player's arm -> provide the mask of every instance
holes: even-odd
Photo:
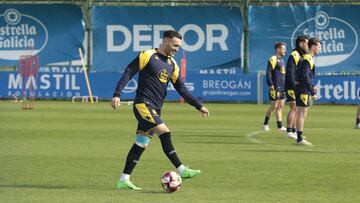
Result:
[[[310,91],[311,95],[312,96],[316,95],[316,94],[313,84],[311,84],[309,76],[310,76],[311,69],[310,68],[310,63],[307,61],[305,61],[303,65],[303,69],[301,70],[303,70],[302,74],[303,74],[304,81],[306,88]]]
[[[292,88],[290,89],[294,89],[295,85],[295,77],[296,63],[294,57],[291,55],[290,55],[287,62],[286,71],[286,76],[287,84]]]
[[[267,69],[266,73],[267,83],[270,89],[274,89],[274,86],[272,78],[272,72],[274,67],[270,60],[268,62]]]
[[[171,81],[174,87],[179,94],[183,97],[186,102],[193,106],[202,113],[203,116],[207,117],[209,116],[209,112],[207,108],[202,105],[197,99],[192,96],[187,88],[184,83],[179,76],[179,69],[175,61],[174,62],[174,66],[175,68],[173,73],[171,77]]]
[[[111,106],[115,109],[120,105],[120,101],[121,93],[122,91],[134,75],[140,70],[139,65],[139,56],[133,60],[127,67],[124,72],[124,73],[121,78],[118,82],[115,89],[112,100],[111,101]]]

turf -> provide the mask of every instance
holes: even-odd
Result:
[[[132,176],[133,182],[144,189],[140,191],[120,191],[115,189],[115,184],[121,173],[127,152],[132,144],[136,125],[132,112],[132,106],[124,105],[117,111],[110,110],[109,102],[102,102],[94,105],[68,102],[38,102],[33,110],[21,110],[19,105],[8,101],[0,101],[0,202],[162,202],[180,203],[241,202],[360,202],[360,160],[360,130],[353,130],[356,106],[314,106],[310,111],[306,126],[305,134],[316,146],[311,148],[296,146],[293,141],[284,139],[283,134],[274,130],[276,125],[275,118],[271,119],[272,132],[268,133],[259,132],[267,105],[223,104],[209,104],[210,118],[204,119],[190,106],[171,103],[164,105],[162,117],[172,131],[174,145],[183,162],[193,168],[203,170],[199,177],[184,181],[181,190],[172,194],[164,193],[160,185],[160,177],[166,170],[174,170],[161,149],[159,139],[155,137],[143,155]]]

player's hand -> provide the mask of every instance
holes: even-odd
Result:
[[[271,90],[275,90],[275,89],[273,85],[268,88]]]
[[[316,94],[312,96],[312,100],[315,100],[313,101],[317,100],[317,95]]]
[[[118,97],[113,97],[111,100],[111,105],[114,110],[116,110],[120,105],[120,98]]]
[[[209,110],[205,107],[203,106],[200,110],[201,113],[203,117],[209,117]]]

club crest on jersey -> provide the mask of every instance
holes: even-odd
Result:
[[[284,74],[286,73],[285,66],[282,66],[280,70],[281,73]]]
[[[158,77],[161,82],[163,83],[167,83],[168,81],[169,75],[166,69],[165,68],[163,69],[158,73]]]

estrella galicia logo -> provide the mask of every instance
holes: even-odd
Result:
[[[38,19],[32,16],[22,13],[15,9],[11,8],[12,9],[7,9],[4,13],[0,14],[0,59],[7,60],[19,60],[20,56],[25,55],[35,55],[42,51],[45,47],[47,43],[48,39],[48,33],[47,29],[43,23]]]
[[[356,31],[352,25],[345,21],[339,18],[334,17],[330,17],[327,13],[323,11],[316,12],[315,18],[311,18],[299,24],[299,25],[294,31],[292,35],[293,48],[294,46],[294,41],[297,36],[302,35],[306,35],[310,37],[316,37],[320,39],[322,49],[320,53],[316,58],[316,65],[319,67],[331,66],[342,62],[346,60],[354,53],[357,48],[358,44],[358,36]]]

